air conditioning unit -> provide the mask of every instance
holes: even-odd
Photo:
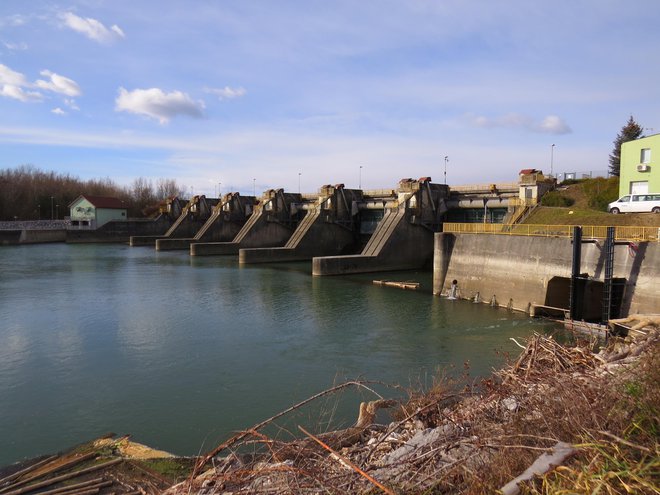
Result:
[[[637,167],[637,171],[640,172],[645,172],[649,171],[649,165],[645,164],[639,164]]]

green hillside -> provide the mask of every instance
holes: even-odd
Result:
[[[613,215],[606,211],[608,203],[618,198],[618,177],[587,179],[576,181],[567,185],[562,184],[556,190],[546,194],[543,198],[541,206],[537,207],[523,223],[528,224],[555,225],[596,225],[660,227],[660,215],[651,213],[634,213]]]

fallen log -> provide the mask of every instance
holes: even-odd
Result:
[[[45,465],[58,458],[58,455],[54,455],[35,463],[15,473],[4,478],[0,479],[0,487],[24,475],[36,470],[40,467]],[[3,488],[0,492],[5,491]]]
[[[399,288],[404,289],[414,290],[419,289],[420,283],[416,282],[406,281],[400,281],[378,280],[373,280],[373,284],[386,286]]]
[[[46,486],[50,486],[59,482],[73,478],[112,466],[124,461],[124,459],[119,458],[107,462],[69,473],[62,475],[40,482],[15,490],[6,493],[6,495],[21,495]]]

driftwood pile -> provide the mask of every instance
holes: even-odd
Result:
[[[528,342],[519,358],[486,382],[479,393],[447,392],[440,396],[417,397],[406,404],[383,399],[361,404],[361,416],[353,428],[329,433],[313,434],[299,426],[300,439],[286,439],[268,437],[260,431],[264,426],[296,409],[299,404],[229,439],[199,461],[191,479],[168,490],[169,495],[195,493],[199,495],[357,493],[419,493],[434,488],[440,493],[480,493],[478,478],[505,458],[518,458],[500,486],[503,493],[518,493],[518,483],[523,482],[572,456],[576,450],[561,437],[571,433],[558,430],[556,425],[570,424],[572,412],[559,399],[566,393],[576,394],[588,409],[598,398],[604,382],[613,378],[615,368],[626,368],[636,356],[658,344],[658,330],[641,331],[618,345],[596,354],[594,341],[566,347],[548,336],[536,335]],[[386,426],[374,424],[375,412],[383,407],[392,411],[398,420]],[[363,382],[350,382],[321,393],[305,402],[351,387],[367,387]],[[529,433],[521,433],[520,424],[529,425]],[[554,411],[554,401],[563,409]]]
[[[146,458],[154,454],[158,456],[169,455],[129,441],[127,436],[117,439],[106,436],[77,448],[70,452],[29,461],[23,466],[13,466],[8,468],[11,472],[0,479],[0,495],[76,495],[115,494],[138,495],[161,494],[172,482],[163,478],[132,460],[136,458]],[[131,454],[136,452],[140,454],[134,458]]]

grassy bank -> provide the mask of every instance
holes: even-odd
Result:
[[[660,227],[660,215],[650,213],[636,214],[624,214],[614,215],[607,212],[607,205],[618,198],[619,181],[617,177],[608,178],[582,179],[566,185],[561,185],[554,191],[549,192],[543,197],[541,205],[525,220],[525,224],[554,225],[580,225]]]

